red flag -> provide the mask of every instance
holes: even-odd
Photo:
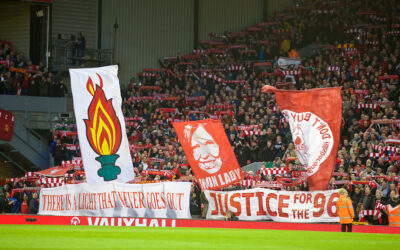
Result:
[[[0,109],[0,140],[2,140],[11,141],[12,139],[14,128],[14,115],[6,110]]]
[[[55,166],[55,167],[50,168],[37,172],[36,173],[40,175],[55,177],[61,176],[64,177],[66,172],[70,170],[72,168],[66,167]]]
[[[302,164],[307,170],[308,180],[310,190],[325,190],[327,187],[334,168],[340,135],[340,129],[342,117],[342,109],[341,88],[337,87],[335,88],[313,89],[304,91],[288,90],[279,90],[273,87],[267,85],[262,88],[263,93],[271,92],[275,92],[277,104],[282,113],[289,122],[293,140],[298,158]]]
[[[222,124],[220,120],[214,120],[209,119],[205,120],[186,122],[180,122],[172,123],[191,167],[200,185],[203,190],[212,189],[218,189],[235,183],[243,179],[243,174],[230,144],[226,135]]]

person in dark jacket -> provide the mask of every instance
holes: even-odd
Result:
[[[191,215],[196,217],[200,217],[201,213],[201,207],[200,198],[198,194],[198,193],[193,191],[191,194],[190,201],[190,209]]]
[[[54,96],[57,97],[66,97],[68,93],[68,90],[62,79],[60,82],[59,80],[59,82],[55,84],[54,89]]]
[[[54,145],[52,154],[53,152],[54,161],[56,166],[60,166],[62,161],[65,160],[65,147],[61,144],[61,140],[58,138],[56,141],[56,145]]]
[[[371,187],[367,185],[366,185],[364,189],[364,194],[362,198],[363,209],[366,210],[373,210],[374,208],[373,200],[373,196],[371,192]]]
[[[353,193],[351,197],[351,199],[353,202],[353,207],[357,207],[360,202],[361,202],[362,198],[362,194],[360,188],[357,186],[356,186]]]
[[[29,83],[29,90],[28,95],[31,96],[38,96],[39,94],[39,87],[36,80],[35,79],[31,79]]]
[[[355,215],[355,220],[359,221],[358,220],[358,216],[361,206],[362,202],[361,204],[362,198],[362,194],[361,190],[359,186],[355,186],[354,190],[351,196],[351,201],[352,199],[354,209],[356,210]]]
[[[6,200],[6,198],[2,189],[0,189],[0,214],[4,212],[5,212]]]
[[[29,214],[36,214],[38,213],[39,205],[38,199],[38,195],[36,192],[32,194],[32,199],[30,199],[29,204]]]
[[[362,206],[362,210],[374,210],[375,207],[373,203],[373,198],[374,198],[371,192],[371,187],[367,185],[366,185],[364,189],[364,193],[361,200]],[[371,222],[372,224],[373,218],[373,217],[368,215],[366,217],[365,215],[365,220]]]
[[[275,154],[276,156],[277,151],[272,143],[272,141],[268,139],[267,144],[261,152],[262,153],[262,157],[260,157],[263,161],[268,162],[272,162],[275,158]]]
[[[233,146],[234,152],[237,158],[239,165],[242,167],[246,165],[246,160],[245,155],[244,148],[241,141],[240,140],[236,140],[238,141],[235,141]]]

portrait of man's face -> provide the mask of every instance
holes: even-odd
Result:
[[[220,170],[222,163],[220,155],[219,145],[215,141],[211,135],[206,131],[204,127],[200,124],[197,129],[193,133],[191,139],[191,146],[193,150],[193,154],[194,158],[198,163],[200,168],[210,174],[214,174]]]

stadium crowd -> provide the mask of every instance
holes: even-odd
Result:
[[[261,94],[261,87],[267,84],[286,89],[306,89],[342,86],[343,116],[340,142],[335,169],[328,189],[346,187],[356,210],[356,219],[376,224],[388,224],[385,213],[363,213],[363,211],[378,211],[377,204],[390,204],[394,206],[399,203],[400,135],[400,90],[398,80],[400,73],[400,18],[400,3],[392,0],[377,1],[319,1],[301,2],[295,7],[276,13],[274,21],[261,23],[244,31],[220,34],[210,33],[211,40],[199,42],[199,47],[191,54],[178,57],[167,57],[160,60],[160,68],[145,69],[121,89],[124,102],[122,107],[126,122],[133,164],[138,177],[136,182],[151,182],[169,180],[196,181],[172,126],[172,122],[207,119],[221,119],[230,142],[241,167],[256,162],[263,162],[264,168],[246,172],[245,180],[230,189],[258,186],[288,190],[308,190],[303,168],[296,159],[296,153],[289,126],[280,113],[273,94]],[[79,160],[79,146],[74,125],[59,124],[53,132],[49,141],[56,164],[61,165],[63,161]],[[193,185],[191,204],[192,214],[198,215],[207,202],[197,185]],[[284,69],[276,63],[281,57],[299,57],[298,49],[310,44],[314,44],[301,58],[301,63]],[[11,183],[5,190],[9,213],[11,207],[8,189],[13,185],[21,188],[22,183]],[[36,199],[22,192],[18,202]]]
[[[47,67],[45,67],[43,62],[40,62],[39,65],[34,65],[30,59],[25,57],[24,53],[13,50],[11,46],[6,43],[0,42],[0,95],[13,95],[58,97],[63,97],[67,96],[68,90],[63,81],[58,79],[55,74],[49,71]]]

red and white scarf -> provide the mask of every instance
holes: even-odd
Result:
[[[393,139],[389,139],[385,140],[385,144],[390,144],[388,143],[396,144],[400,144],[400,139],[396,139],[392,138]]]
[[[44,184],[48,186],[49,187],[55,187],[64,185],[65,181],[64,178],[43,178],[39,179],[39,184]]]
[[[378,217],[379,220],[381,217],[381,212],[377,210],[361,210],[359,213],[359,218],[360,222],[364,222],[365,220],[364,216],[374,216]]]
[[[371,41],[370,40],[366,40],[365,43],[367,45],[378,45],[379,43],[379,42],[375,40]]]
[[[261,183],[261,181],[253,180],[245,179],[241,181],[240,180],[240,185],[245,186],[243,187],[247,187],[251,186],[252,187]]]
[[[207,109],[212,109],[227,110],[232,110],[232,108],[233,108],[231,104],[227,103],[223,103],[225,104],[209,104],[207,105]]]
[[[288,174],[288,170],[283,169],[279,168],[262,168],[258,170],[260,171],[260,172],[265,175],[281,175]]]
[[[352,29],[348,29],[346,32],[347,34],[356,33],[363,33],[361,34],[365,33],[365,31],[361,29],[357,28],[350,28]]]
[[[232,84],[244,84],[247,82],[244,80],[226,80],[222,78],[217,76],[214,74],[206,72],[202,72],[202,76],[209,78],[221,83]]]
[[[178,111],[178,109],[176,108],[159,108],[155,110],[157,111],[155,112],[166,113],[175,113],[175,115]]]
[[[328,66],[327,70],[330,71],[340,71],[340,67],[336,66]]]
[[[214,115],[218,116],[227,115],[229,116],[234,117],[234,112],[232,111],[216,111]]]
[[[130,146],[129,144],[129,148],[132,150],[135,149],[148,149],[152,147],[152,145],[150,144],[140,145],[136,144],[132,144]]]
[[[400,34],[400,31],[396,30],[392,31],[390,31],[385,33],[385,35],[395,35]]]
[[[369,93],[369,91],[368,90],[356,89],[355,89],[353,93],[355,94],[368,95]]]
[[[256,129],[257,129],[261,126],[259,125],[242,125],[240,126],[235,126],[235,130],[240,131],[250,131]]]
[[[204,55],[205,54],[205,50],[201,49],[193,49],[192,53],[193,51],[193,54],[198,55]]]
[[[373,20],[375,20],[381,22],[386,22],[387,20],[387,18],[385,17],[379,17],[374,14],[370,15],[369,14],[369,18]]]
[[[82,160],[71,160],[67,161],[62,161],[61,166],[64,167],[80,166],[82,166],[83,165]]]
[[[383,151],[383,147],[379,145],[376,145],[371,143],[371,145],[373,149],[379,151],[377,152],[382,152]]]
[[[228,71],[240,71],[244,69],[246,69],[242,66],[229,66],[228,69]]]
[[[378,105],[374,103],[372,104],[360,103],[357,105],[357,109],[365,108],[372,109],[378,110],[376,109],[378,109]]]
[[[242,137],[244,137],[244,135],[248,136],[259,135],[263,135],[263,132],[261,131],[254,131],[244,130],[242,133]]]
[[[200,101],[204,101],[205,99],[205,97],[203,96],[196,96],[192,97],[185,97],[185,102]]]
[[[282,73],[284,73],[282,74],[286,76],[287,75],[299,75],[302,73],[298,70],[283,70]]]
[[[79,149],[79,145],[69,144],[63,144],[63,145],[66,149],[71,151],[75,151]]]
[[[25,175],[25,177],[38,177],[38,175],[34,172],[26,172]]]
[[[127,121],[138,121],[143,122],[145,119],[142,117],[125,117],[124,120]]]

